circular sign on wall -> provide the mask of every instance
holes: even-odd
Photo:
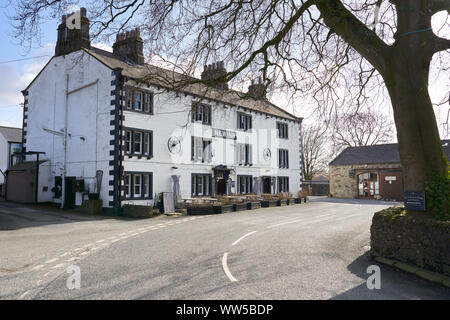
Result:
[[[263,150],[263,156],[266,161],[270,160],[271,156],[271,152],[269,148],[267,148]]]
[[[168,148],[169,152],[174,153],[172,154],[179,153],[181,150],[181,143],[179,138],[174,136],[173,136],[169,138],[168,143]]]

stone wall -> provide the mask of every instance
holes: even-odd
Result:
[[[369,164],[367,165],[329,165],[330,187],[330,193],[333,197],[342,198],[355,198],[358,196],[358,192],[357,175],[361,173],[368,172],[376,172],[386,169],[394,169],[402,167],[400,164]]]
[[[450,275],[450,221],[444,222],[436,220],[423,213],[415,214],[402,214],[404,208],[389,208],[376,213],[375,214],[372,221],[371,232],[371,255],[377,257],[382,257],[413,264],[419,267],[442,273],[446,275]]]

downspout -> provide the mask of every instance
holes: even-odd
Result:
[[[64,208],[65,200],[65,187],[66,167],[67,145],[67,135],[68,113],[68,92],[69,78],[69,74],[66,74],[66,80],[65,101],[65,111],[64,128],[63,149],[63,162],[62,179],[62,183],[61,208]]]

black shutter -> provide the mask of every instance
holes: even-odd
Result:
[[[191,160],[194,160],[194,149],[195,151],[194,146],[194,137],[191,137]]]
[[[150,131],[149,134],[149,153],[152,158],[153,156],[153,131]]]
[[[249,119],[249,128],[247,129],[252,129],[252,118],[250,114]]]
[[[288,150],[284,151],[286,152],[286,167],[289,168],[289,159]]]

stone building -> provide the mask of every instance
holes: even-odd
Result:
[[[369,198],[403,201],[403,184],[402,171],[397,144],[382,144],[371,146],[349,147],[342,151],[329,165],[330,187],[330,193],[333,197],[344,198]],[[442,140],[443,148],[447,158],[450,158],[450,140]]]

